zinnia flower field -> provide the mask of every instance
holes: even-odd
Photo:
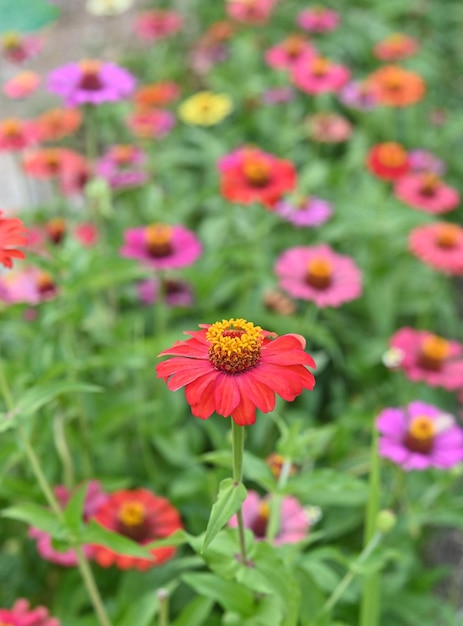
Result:
[[[339,0],[317,5],[300,0],[55,0],[0,0],[0,551],[0,626],[463,626],[463,231],[461,201],[462,91],[461,2]]]

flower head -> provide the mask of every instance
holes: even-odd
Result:
[[[135,88],[135,78],[124,68],[112,63],[94,59],[87,59],[77,63],[69,63],[54,70],[48,75],[48,90],[62,97],[66,106],[79,106],[85,104],[98,105],[107,102],[115,102],[130,96]]]
[[[167,537],[183,526],[178,512],[168,500],[140,487],[133,490],[122,490],[112,493],[104,504],[100,506],[92,518],[103,527],[133,540],[142,545]],[[172,547],[155,548],[150,550],[152,558],[144,558],[121,555],[106,547],[95,544],[93,558],[101,567],[108,567],[114,565],[121,569],[137,569],[143,571],[160,564],[173,557],[176,549]]]
[[[172,392],[185,386],[185,395],[193,414],[202,419],[207,419],[215,412],[225,417],[231,416],[238,425],[252,425],[256,418],[256,408],[266,413],[275,409],[275,392],[290,403],[305,389],[311,390],[315,384],[314,376],[305,367],[316,368],[312,357],[304,351],[305,339],[298,335],[284,335],[279,337],[243,319],[232,319],[211,324],[203,324],[200,331],[188,331],[190,339],[178,342],[160,354],[175,357],[157,365],[156,369],[158,377],[163,378]]]
[[[351,81],[344,86],[339,93],[339,99],[347,107],[360,110],[368,110],[376,108],[379,103],[378,89],[373,84],[368,81],[362,80],[364,81]]]
[[[24,246],[27,242],[27,231],[22,221],[18,218],[6,218],[2,216],[3,211],[0,211],[0,264],[8,268],[12,268],[13,264],[13,259],[25,259],[25,253],[15,248],[18,246]]]
[[[52,617],[44,606],[38,606],[32,610],[28,600],[20,598],[16,601],[10,610],[0,609],[0,624],[7,626],[60,626],[60,621],[56,618]]]
[[[52,276],[47,272],[34,267],[29,267],[20,270],[16,269],[0,276],[0,300],[9,304],[26,303],[35,305],[47,300],[51,299],[57,294],[57,286]]]
[[[316,6],[306,9],[299,13],[297,20],[298,25],[305,30],[316,33],[321,33],[331,31],[337,28],[339,21],[339,15],[336,11],[320,6]]]
[[[208,91],[201,91],[190,97],[181,104],[178,111],[180,117],[185,123],[194,125],[209,126],[216,125],[229,115],[233,108],[232,101],[228,95],[219,93],[215,93]]]
[[[265,24],[270,17],[277,0],[226,0],[226,6],[227,14],[232,18],[240,22],[252,24]]]
[[[5,33],[0,36],[0,53],[9,61],[15,63],[21,63],[37,55],[40,51],[42,47],[42,40],[34,34],[26,34],[12,31]]]
[[[313,46],[302,36],[298,34],[289,35],[289,36],[281,42],[267,50],[265,54],[265,59],[268,65],[275,68],[289,70],[293,68],[301,59],[311,58],[317,55]]]
[[[396,180],[408,172],[410,168],[410,161],[406,150],[399,144],[395,142],[387,142],[373,146],[370,150],[367,156],[367,168],[376,176],[385,180]]]
[[[35,72],[29,71],[23,71],[4,83],[3,88],[3,93],[8,97],[12,99],[21,99],[26,98],[33,94],[39,87],[41,80],[40,75]]]
[[[107,180],[111,187],[117,189],[131,187],[141,185],[147,181],[148,175],[143,166],[146,156],[142,150],[131,144],[119,144],[110,147],[96,165],[96,173],[103,178]]]
[[[166,38],[178,32],[183,26],[183,19],[179,13],[163,9],[154,9],[140,13],[137,18],[135,25],[136,34],[145,42],[152,42]]]
[[[166,106],[177,100],[180,94],[180,87],[174,81],[160,81],[139,87],[134,94],[134,100],[137,110],[142,111],[148,111],[152,108]]]
[[[326,57],[315,56],[317,57],[302,58],[299,62],[295,64],[292,70],[292,76],[294,84],[302,91],[312,95],[334,91],[339,91],[348,81],[350,77],[350,73],[346,66],[334,63]]]
[[[82,115],[79,109],[73,108],[53,108],[41,114],[36,120],[37,127],[40,141],[55,141],[73,134],[80,127],[82,120]]]
[[[333,211],[330,204],[324,200],[313,196],[303,196],[294,200],[288,199],[284,199],[278,202],[275,206],[275,212],[285,220],[298,227],[311,227],[318,226],[326,222],[331,216]]]
[[[127,120],[127,123],[132,132],[138,137],[143,138],[160,138],[168,134],[175,124],[175,116],[169,111],[157,108],[153,108],[149,110],[134,111]]]
[[[423,381],[432,386],[442,387],[452,391],[463,387],[463,345],[455,341],[448,340],[429,331],[417,330],[408,327],[404,327],[397,331],[390,339],[390,346],[402,350],[403,356],[399,366],[408,378],[414,381]]]
[[[87,0],[86,4],[86,8],[88,12],[96,16],[110,16],[119,15],[127,11],[132,7],[134,0]]]
[[[457,224],[444,222],[438,222],[436,223],[423,225],[415,228],[409,235],[408,246],[411,252],[422,261],[433,268],[454,275],[463,275],[463,228]]]
[[[419,49],[419,42],[412,37],[403,33],[393,33],[375,45],[374,50],[374,55],[379,59],[383,61],[399,61],[414,55]]]
[[[408,155],[409,157],[410,167],[411,171],[418,172],[426,172],[433,173],[441,177],[446,171],[446,166],[444,162],[429,151],[420,149],[410,150]]]
[[[125,231],[124,237],[125,241],[120,253],[125,257],[137,259],[143,263],[159,270],[179,268],[188,266],[195,262],[202,252],[202,246],[194,233],[182,226],[170,226],[166,224],[155,223],[145,227],[132,228]]]
[[[352,126],[348,119],[341,115],[333,112],[319,112],[306,117],[304,121],[304,125],[307,131],[309,138],[320,143],[340,143],[349,139],[352,134],[353,130]]]
[[[426,172],[419,172],[417,173],[410,173],[402,177],[395,183],[394,190],[395,195],[404,203],[416,209],[433,214],[439,214],[446,213],[456,208],[460,201],[460,194],[456,189],[444,183],[442,179],[434,173]]]
[[[368,81],[377,91],[378,97],[380,104],[393,107],[403,107],[410,106],[420,101],[424,96],[426,88],[424,81],[420,75],[414,72],[406,70],[400,66],[396,65],[385,65],[374,72],[368,77]]]
[[[32,145],[37,143],[39,139],[37,125],[32,121],[27,121],[16,118],[8,118],[0,121],[0,151],[20,151]]]
[[[276,260],[275,271],[280,280],[280,287],[292,296],[299,299],[313,301],[319,308],[330,307],[338,307],[343,303],[358,298],[362,293],[361,272],[351,258],[336,253],[328,246],[323,244],[317,246],[309,247],[301,246],[288,249]]]
[[[310,528],[310,517],[297,499],[292,496],[284,496],[281,502],[280,517],[278,531],[274,540],[274,545],[281,545],[287,543],[297,543],[306,537]],[[247,495],[242,505],[242,513],[244,526],[252,531],[256,540],[261,541],[266,539],[267,528],[270,516],[271,499],[268,496],[260,497],[257,492],[250,490]],[[236,527],[238,523],[235,515],[227,524],[231,527]]]
[[[73,170],[78,170],[86,165],[86,160],[82,155],[75,151],[68,148],[56,147],[49,147],[45,148],[39,148],[29,152],[23,157],[23,168],[29,176],[40,179],[45,180],[62,177],[66,171]]]
[[[138,284],[138,293],[141,301],[145,304],[151,304],[157,300],[159,295],[160,289],[164,296],[166,305],[172,307],[189,307],[193,302],[193,292],[191,286],[184,281],[170,278],[161,281],[161,284],[155,279],[149,279]]]
[[[448,469],[463,461],[463,430],[456,425],[454,417],[433,406],[416,400],[404,408],[388,408],[381,412],[377,419],[377,427],[380,434],[379,445],[380,455],[391,460],[406,470],[423,470],[429,467]]]

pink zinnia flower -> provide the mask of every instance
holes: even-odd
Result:
[[[33,609],[31,608],[28,600],[24,599],[18,599],[10,610],[0,609],[0,623],[6,626],[60,626],[60,621],[49,614],[48,609],[43,606],[39,606]]]
[[[58,551],[53,548],[51,536],[46,532],[30,526],[29,533],[30,537],[36,539],[36,543],[37,549],[42,558],[65,567],[77,566],[77,558],[74,549],[70,549],[66,551]],[[109,496],[101,490],[100,484],[97,480],[89,481],[83,511],[83,521],[87,520],[94,515],[99,508],[107,501]],[[67,488],[60,485],[54,489],[57,498],[63,510],[70,499],[71,494]],[[84,545],[83,550],[86,557],[90,559],[93,554],[93,547],[89,545]]]
[[[0,121],[0,151],[20,151],[34,144],[38,143],[39,139],[39,133],[38,128],[35,122],[27,120],[23,120],[16,118],[8,118]]]
[[[136,136],[143,138],[159,138],[163,137],[169,133],[175,124],[175,117],[170,111],[154,108],[147,111],[136,111],[131,114],[127,120],[128,126]]]
[[[265,59],[268,65],[275,68],[288,70],[293,68],[297,62],[304,58],[312,58],[317,55],[314,47],[301,36],[296,34],[288,36],[285,40],[267,50],[265,54]]]
[[[147,42],[152,42],[166,38],[180,31],[183,26],[183,18],[178,12],[161,9],[154,9],[140,13],[135,21],[135,32],[141,39]]]
[[[194,233],[183,226],[171,226],[164,224],[157,223],[144,227],[132,228],[125,231],[124,237],[125,241],[120,253],[124,257],[137,259],[145,264],[159,270],[171,269],[189,266],[197,260],[202,251],[202,245]]]
[[[148,178],[147,172],[141,168],[146,159],[145,153],[140,149],[135,146],[126,144],[121,144],[110,147],[96,165],[96,173],[103,178],[107,180],[111,187],[117,189],[138,186],[146,182]]]
[[[286,103],[294,100],[295,95],[295,91],[292,87],[288,86],[289,87],[274,88],[266,89],[261,95],[262,103],[266,105],[277,105]]]
[[[447,185],[435,174],[426,172],[405,175],[397,181],[394,187],[394,193],[401,201],[410,206],[428,213],[435,214],[440,214],[448,212],[456,208],[460,201],[460,195],[458,191],[452,187]]]
[[[414,55],[419,50],[420,44],[416,39],[403,33],[392,33],[374,46],[374,55],[379,59],[383,61],[399,61]]]
[[[306,9],[299,13],[297,20],[298,25],[305,30],[310,32],[321,33],[331,31],[337,28],[339,21],[339,14],[335,11],[321,6],[317,6]]]
[[[181,280],[168,278],[162,281],[161,284],[155,278],[140,282],[137,289],[140,299],[143,303],[148,305],[154,303],[158,298],[160,288],[167,305],[171,307],[188,307],[192,305],[193,301],[193,293],[190,285],[186,282]]]
[[[9,32],[0,36],[0,50],[5,59],[14,63],[21,63],[37,55],[40,51],[42,47],[42,39],[33,34],[27,34],[15,32]]]
[[[323,57],[312,57],[308,58],[303,58],[296,63],[292,69],[292,76],[294,84],[301,90],[307,93],[314,95],[327,92],[338,91],[348,82],[350,75],[348,68],[342,65],[333,63],[331,60]]]
[[[296,200],[286,199],[282,200],[275,205],[275,212],[281,216],[282,218],[298,227],[311,227],[318,226],[326,222],[332,216],[332,209],[329,203],[319,198],[311,196],[304,196]]]
[[[339,114],[332,112],[321,112],[307,116],[304,121],[304,125],[307,131],[309,138],[320,143],[340,143],[349,139],[352,134],[353,130],[352,126],[348,119]]]
[[[404,408],[388,408],[381,412],[376,423],[381,436],[379,440],[379,451],[381,456],[389,459],[407,471],[414,470],[422,470],[432,467],[443,469],[448,469],[463,461],[463,432],[460,427],[455,424],[455,418],[436,407],[416,400]]]
[[[83,246],[88,247],[93,247],[99,239],[99,232],[96,226],[89,222],[85,222],[77,225],[74,230],[74,234],[76,238]]]
[[[399,366],[408,378],[414,381],[422,381],[431,386],[443,387],[448,390],[452,391],[463,387],[463,345],[455,341],[448,340],[429,331],[417,330],[408,327],[404,327],[397,331],[390,339],[390,347],[400,349],[403,354]]]
[[[39,87],[41,80],[40,74],[30,71],[24,71],[7,81],[3,86],[3,93],[8,97],[12,99],[21,99],[26,98],[34,93]]]
[[[358,298],[362,293],[361,272],[351,258],[337,254],[327,245],[322,244],[317,246],[309,247],[301,246],[288,249],[278,258],[275,267],[275,271],[280,280],[280,287],[292,296],[304,300],[314,301],[319,308],[330,307],[338,307],[343,303]]]
[[[251,24],[257,24],[261,25],[266,23],[270,17],[277,0],[226,0],[226,8],[228,16],[240,22]]]
[[[367,81],[353,81],[346,84],[339,93],[339,100],[347,107],[360,110],[368,110],[376,108],[379,104],[379,97],[377,88],[372,84]]]
[[[433,173],[441,177],[445,173],[446,169],[445,163],[431,152],[426,150],[417,149],[415,150],[411,150],[408,154],[410,166],[412,171]]]
[[[36,304],[54,297],[57,291],[57,287],[50,274],[34,267],[20,269],[16,269],[0,276],[0,300],[9,304],[23,303]]]
[[[134,77],[125,69],[113,63],[90,59],[75,63],[69,63],[54,70],[48,75],[48,90],[62,97],[66,105],[70,107],[86,104],[98,105],[107,102],[115,102],[130,96],[135,88],[136,82]]]
[[[288,543],[297,543],[306,537],[310,528],[310,517],[298,500],[292,496],[286,496],[282,498],[278,531],[273,543],[277,545]],[[267,528],[270,516],[271,498],[267,496],[261,498],[257,492],[249,490],[245,499],[242,505],[242,513],[244,526],[252,531],[256,540],[261,541],[266,539]],[[238,525],[237,519],[235,514],[228,522],[228,526],[235,527]]]
[[[410,234],[408,242],[410,251],[423,262],[429,265],[433,268],[454,275],[463,275],[463,228],[456,224],[441,222],[416,227]]]

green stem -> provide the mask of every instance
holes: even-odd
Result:
[[[53,422],[53,429],[55,446],[63,467],[63,481],[66,487],[71,490],[75,483],[75,476],[72,456],[69,449],[66,438],[64,422],[64,416],[59,412],[57,412]]]
[[[232,445],[233,467],[233,480],[237,483],[242,483],[244,442],[244,427],[238,425],[232,418]],[[247,559],[245,540],[244,526],[241,506],[237,513],[238,531],[241,559],[243,564],[246,565]]]
[[[159,604],[159,615],[158,626],[168,626],[169,622],[169,598],[168,589],[162,588],[157,591],[157,596]]]

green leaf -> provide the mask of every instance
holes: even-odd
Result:
[[[58,7],[52,5],[44,0],[0,0],[0,13],[1,17],[0,24],[0,34],[13,31],[22,32],[33,32],[56,20],[60,13]]]
[[[145,549],[152,549],[162,547],[174,547],[182,545],[189,542],[193,537],[181,529],[176,531],[167,537],[163,539],[158,540],[150,542],[144,545]]]
[[[135,557],[152,559],[153,557],[147,549],[134,541],[120,534],[111,531],[101,526],[93,520],[90,520],[89,524],[83,532],[80,538],[83,543],[95,544],[104,546],[112,550],[118,554]]]
[[[72,393],[93,393],[100,392],[101,388],[87,383],[67,381],[60,381],[44,385],[37,386],[23,394],[17,407],[16,411],[21,417],[31,415],[37,412],[43,406],[55,398],[63,394]]]
[[[4,517],[24,522],[39,529],[48,533],[53,537],[62,539],[66,533],[56,515],[50,510],[34,503],[22,503],[3,510],[1,514]]]
[[[77,530],[83,525],[83,512],[86,494],[87,494],[88,485],[86,482],[76,490],[71,497],[63,513],[66,524],[71,530]]]
[[[205,622],[210,613],[214,601],[210,598],[200,596],[195,598],[185,607],[172,625],[173,626],[202,626]]]
[[[254,601],[252,592],[248,590],[245,586],[233,581],[224,580],[210,573],[187,573],[182,576],[182,580],[200,595],[211,599],[218,603],[227,611],[237,612],[243,615],[252,615]]]
[[[242,483],[238,483],[229,478],[220,482],[218,497],[212,508],[206,531],[202,550],[204,551],[221,529],[228,521],[239,509],[247,494],[246,489]]]

